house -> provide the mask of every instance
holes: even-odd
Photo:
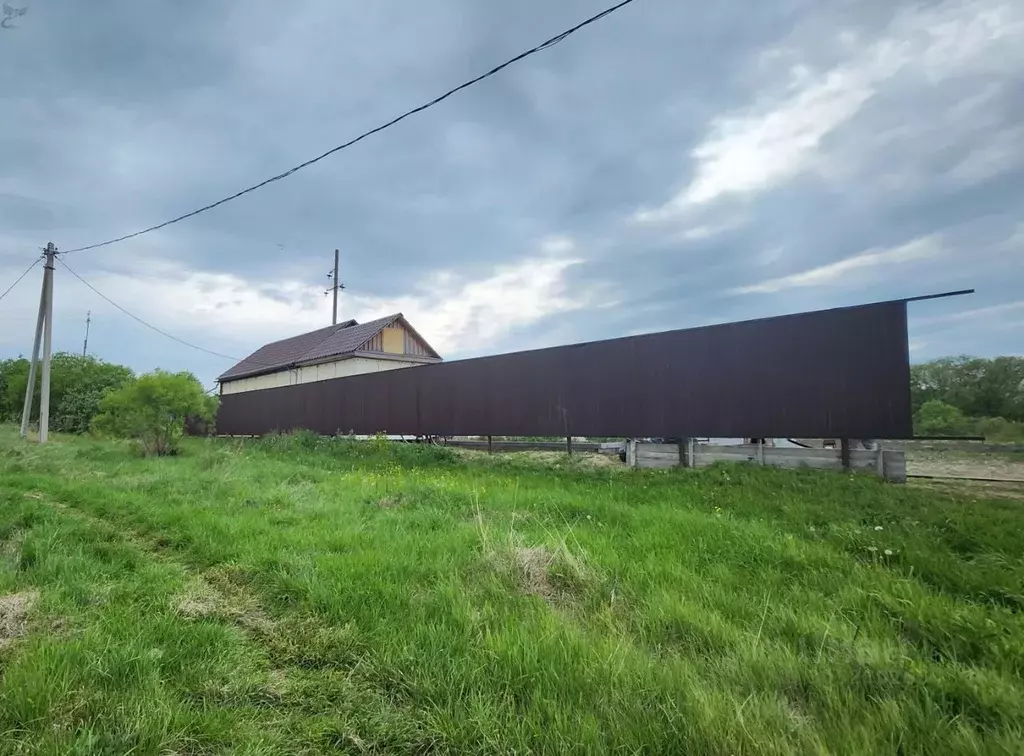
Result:
[[[265,345],[219,376],[221,394],[225,395],[320,381],[366,373],[379,372],[440,362],[442,358],[416,331],[399,312],[387,317],[361,324],[351,320]]]

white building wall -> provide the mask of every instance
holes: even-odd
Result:
[[[416,366],[424,363],[391,359],[385,360],[360,357],[355,357],[341,360],[302,367],[295,369],[224,382],[221,388],[224,395],[327,380],[361,374],[379,372]]]

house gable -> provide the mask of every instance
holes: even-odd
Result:
[[[359,347],[358,352],[365,353],[369,356],[374,353],[398,356],[398,355],[431,360],[441,359],[438,355],[407,322],[400,314],[394,321],[381,329]]]

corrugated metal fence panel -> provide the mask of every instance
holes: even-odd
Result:
[[[515,353],[223,396],[217,431],[226,434],[258,434],[271,430],[303,427],[320,432],[462,435],[613,436],[904,438],[912,436],[905,302],[895,302],[832,310]]]

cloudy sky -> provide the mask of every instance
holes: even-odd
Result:
[[[925,2],[788,0],[699,3],[682,0],[639,0],[558,45],[429,110],[289,178],[196,218],[124,243],[66,257],[75,271],[126,309],[186,340],[239,357],[266,342],[330,323],[330,301],[322,294],[335,246],[342,251],[342,316],[363,320],[400,310],[445,357],[470,356],[975,287],[976,295],[911,305],[911,349],[915,360],[951,354],[1024,354],[1024,8],[1019,0]],[[68,250],[152,225],[253,184],[348,139],[542,41],[611,4],[609,0],[432,0],[253,2],[18,0],[28,11],[0,31],[0,292],[19,275],[48,240]],[[208,384],[231,363],[171,342],[126,317],[57,268],[54,348],[80,351],[87,310],[93,312],[89,352],[137,368],[192,369]],[[0,358],[30,351],[41,267],[0,303]]]

